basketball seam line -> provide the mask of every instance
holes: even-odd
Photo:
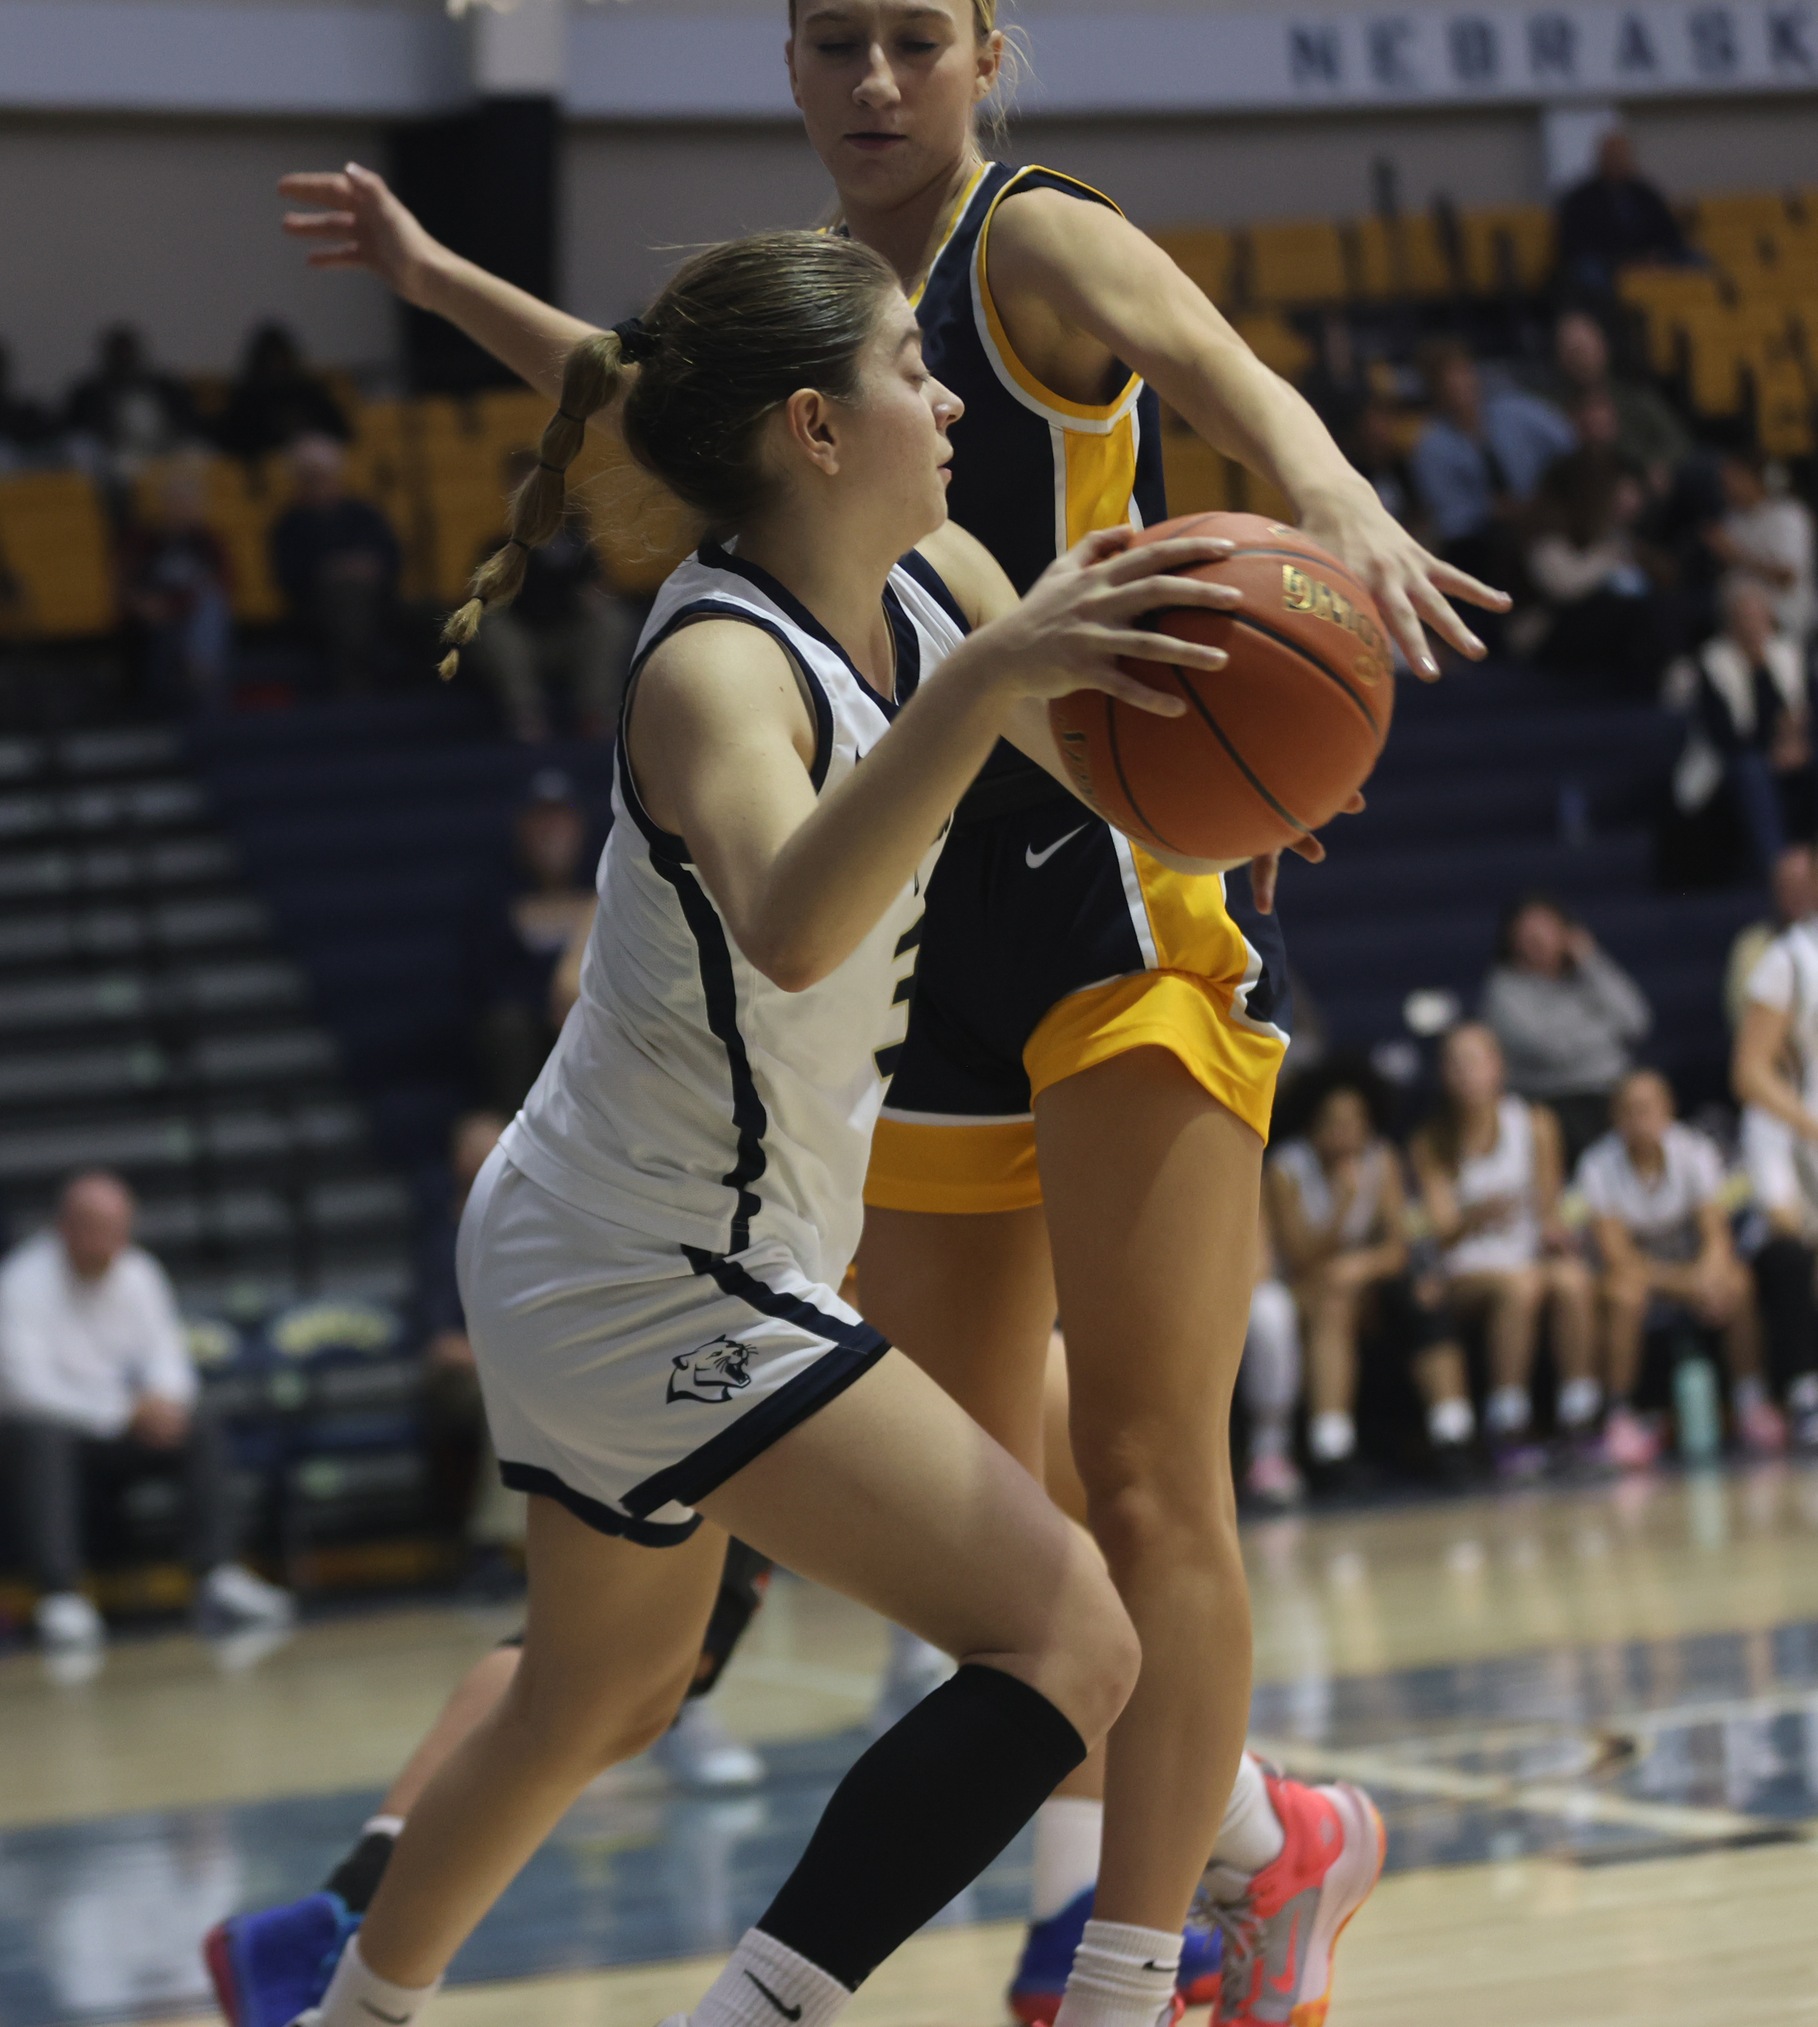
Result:
[[[1316,652],[1298,639],[1279,631],[1238,609],[1220,615],[1288,650],[1335,685],[1360,713],[1371,731],[1381,739],[1384,732],[1370,708],[1343,675],[1323,661]],[[1172,607],[1145,614],[1141,622],[1145,630],[1160,632],[1153,622],[1174,612],[1193,613],[1202,609],[1193,607]]]
[[[1170,664],[1171,669],[1184,693],[1254,791],[1282,821],[1293,827],[1299,836],[1312,836],[1311,828],[1280,802],[1255,773],[1205,704],[1178,664]]]
[[[1104,699],[1108,742],[1118,781],[1130,807],[1148,831],[1152,839],[1171,850],[1177,849],[1150,819],[1131,789],[1122,760],[1116,717],[1116,699],[1108,696]]]

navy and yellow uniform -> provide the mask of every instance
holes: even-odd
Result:
[[[908,1032],[874,1139],[865,1200],[876,1207],[954,1213],[1012,1210],[1041,1203],[1031,1103],[1043,1089],[1095,1064],[1144,1045],[1169,1048],[1215,1098],[1265,1136],[1287,1034],[1285,971],[1278,930],[1217,878],[1176,874],[1085,811],[1050,775],[1001,745],[962,804],[931,886]],[[1095,529],[1165,519],[1157,399],[1134,373],[1108,403],[1078,404],[1044,387],[1014,353],[989,289],[989,230],[998,208],[1011,193],[1047,187],[1092,204],[1111,200],[1054,171],[984,166],[963,196],[916,301],[929,370],[964,400],[949,495],[952,517],[986,543],[1021,591],[1059,554]]]

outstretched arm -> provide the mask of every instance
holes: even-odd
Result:
[[[326,269],[362,269],[375,274],[411,306],[442,316],[550,400],[559,399],[564,361],[572,347],[595,328],[483,270],[436,241],[377,174],[350,162],[342,171],[293,173],[280,179],[280,193],[296,207],[284,215],[283,230],[310,244],[309,265]]]
[[[1447,601],[1455,597],[1496,612],[1507,609],[1507,597],[1430,554],[1386,512],[1367,481],[1351,467],[1305,398],[1261,362],[1219,312],[1156,244],[1113,210],[1038,189],[1007,203],[992,230],[989,255],[993,291],[1002,305],[1017,299],[1044,304],[1072,330],[1089,334],[1152,384],[1206,441],[1269,480],[1293,502],[1302,529],[1344,561],[1371,590],[1413,668],[1431,678],[1439,674],[1422,623],[1460,652],[1477,658],[1485,650]]]

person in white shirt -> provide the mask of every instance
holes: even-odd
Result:
[[[148,1473],[181,1476],[186,1495],[190,1558],[199,1578],[198,1605],[215,1622],[283,1624],[292,1616],[290,1599],[234,1562],[225,1445],[218,1423],[198,1409],[198,1387],[169,1283],[154,1257],[131,1243],[136,1204],[119,1178],[100,1172],[77,1176],[62,1194],[55,1224],[18,1245],[0,1265],[0,1428],[21,1542],[40,1595],[36,1617],[41,1637],[51,1647],[93,1646],[104,1636],[101,1618],[79,1588],[83,1562],[80,1524],[85,1487],[98,1477],[113,1485]]]
[[[1818,553],[1811,510],[1781,483],[1775,483],[1775,469],[1759,450],[1734,451],[1721,460],[1720,480],[1726,511],[1720,520],[1703,532],[1706,545],[1725,569],[1761,583],[1775,600],[1777,627],[1803,646],[1810,642],[1818,621]]]
[[[1602,1402],[1595,1370],[1594,1290],[1588,1268],[1558,1218],[1564,1168],[1562,1131],[1551,1110],[1508,1093],[1502,1048],[1490,1028],[1466,1021],[1449,1031],[1440,1048],[1440,1104],[1411,1141],[1410,1157],[1454,1314],[1483,1318],[1491,1382],[1484,1419],[1499,1466],[1512,1476],[1526,1475],[1543,1460],[1531,1443],[1531,1376],[1543,1317],[1550,1320],[1552,1349],[1559,1380],[1556,1415],[1567,1438],[1589,1435]]]
[[[1785,1433],[1760,1384],[1757,1319],[1748,1275],[1736,1253],[1722,1200],[1725,1178],[1723,1157],[1709,1137],[1677,1121],[1672,1087],[1657,1071],[1642,1069],[1628,1073],[1612,1097],[1613,1130],[1587,1148],[1574,1178],[1598,1249],[1606,1374],[1611,1406],[1605,1429],[1606,1459],[1620,1469],[1646,1469],[1658,1458],[1659,1433],[1633,1409],[1648,1327],[1678,1316],[1721,1336],[1733,1383],[1739,1432],[1752,1450],[1780,1447]]]
[[[1767,1225],[1767,1236],[1752,1260],[1771,1369],[1781,1384],[1799,1448],[1818,1449],[1818,1306],[1814,1302],[1814,1271],[1818,1256],[1818,913],[1808,887],[1803,914],[1770,943],[1750,975],[1733,1057],[1732,1086],[1742,1108],[1742,1149],[1752,1192]]]

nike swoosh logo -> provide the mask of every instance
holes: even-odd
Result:
[[[788,2006],[761,1980],[748,1969],[744,1973],[748,1978],[782,2018],[792,2023],[801,2021],[803,2014],[802,2005]]]
[[[1082,833],[1088,826],[1082,824],[1038,853],[1031,847],[1026,847],[1025,856],[1027,867],[1031,870],[1038,870],[1044,865],[1067,843]]]
[[[358,2001],[363,2010],[379,2021],[386,2023],[386,2027],[407,2027],[411,2016],[407,2014],[393,2015],[383,2011],[364,1997]]]

